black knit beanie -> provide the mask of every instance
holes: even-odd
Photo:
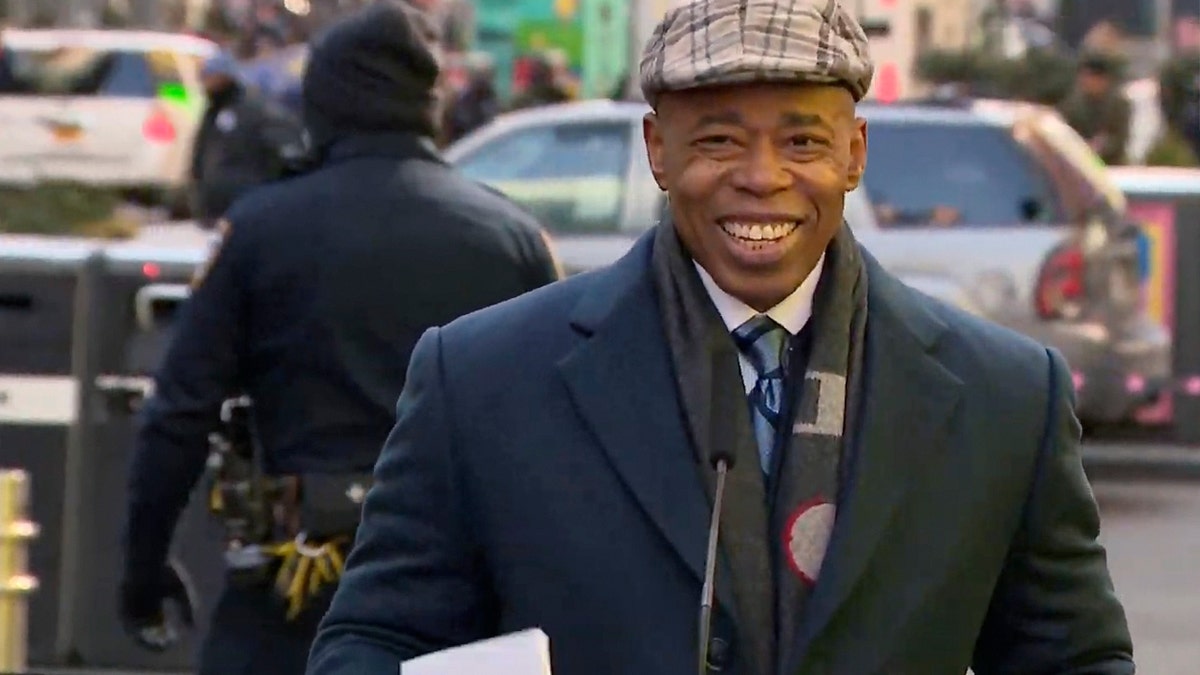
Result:
[[[370,133],[404,132],[427,136],[436,136],[439,103],[436,88],[440,70],[436,44],[436,33],[427,16],[401,0],[380,0],[341,19],[315,40],[303,80],[303,102],[305,122],[315,147],[321,149],[340,137]]]

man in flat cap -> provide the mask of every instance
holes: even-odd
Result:
[[[1133,674],[1130,638],[1097,538],[1099,515],[1081,465],[1071,377],[1061,356],[1040,344],[915,293],[879,267],[843,223],[843,201],[863,176],[868,131],[854,108],[869,86],[873,70],[862,29],[837,0],[710,0],[679,4],[666,14],[640,62],[642,88],[652,108],[643,125],[652,173],[669,198],[669,215],[612,268],[577,276],[426,333],[416,348],[394,428],[380,459],[349,568],[309,659],[309,675],[385,674],[401,659],[533,626],[548,633],[555,675],[677,675],[688,673],[880,675],[1106,674]],[[718,484],[723,485],[714,611],[697,631],[711,516]]]

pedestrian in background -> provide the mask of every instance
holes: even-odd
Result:
[[[1200,16],[1179,16],[1175,21],[1172,55],[1162,69],[1159,80],[1159,89],[1162,112],[1170,133],[1179,135],[1195,157],[1200,157]]]
[[[244,83],[238,63],[227,53],[221,53],[207,61],[202,68],[201,77],[208,101],[194,144],[191,165],[193,215],[202,227],[210,230],[234,202],[254,188],[284,175],[289,164],[301,160],[307,151],[301,120]]]
[[[1102,51],[1092,51],[1084,54],[1080,59],[1075,86],[1059,107],[1066,122],[1082,136],[1106,164],[1119,165],[1125,163],[1132,113],[1131,103],[1121,89],[1123,60],[1119,54]]]
[[[573,96],[569,88],[569,75],[565,56],[561,51],[552,50],[534,55],[528,59],[528,79],[510,103],[510,109],[515,110],[556,104],[572,100]]]
[[[466,55],[466,82],[461,90],[452,92],[453,97],[446,109],[446,140],[450,144],[493,120],[502,109],[495,85],[495,71],[490,57],[483,52],[474,52]]]
[[[0,18],[0,93],[16,93],[21,89],[15,62],[15,53],[5,45],[5,39],[6,23]]]

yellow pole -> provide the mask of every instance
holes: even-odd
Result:
[[[29,504],[29,476],[24,470],[0,470],[0,673],[25,673],[27,645],[27,596],[37,588],[37,579],[27,572],[27,543],[38,535],[38,526],[27,519]]]

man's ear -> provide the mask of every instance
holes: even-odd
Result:
[[[850,161],[847,174],[846,192],[850,192],[857,188],[861,182],[865,169],[867,154],[867,123],[863,118],[859,118],[854,121],[855,127],[850,143]]]
[[[643,133],[649,165],[653,176],[660,190],[666,190],[664,164],[664,141],[659,123],[659,118],[655,112],[648,112],[643,119]]]

